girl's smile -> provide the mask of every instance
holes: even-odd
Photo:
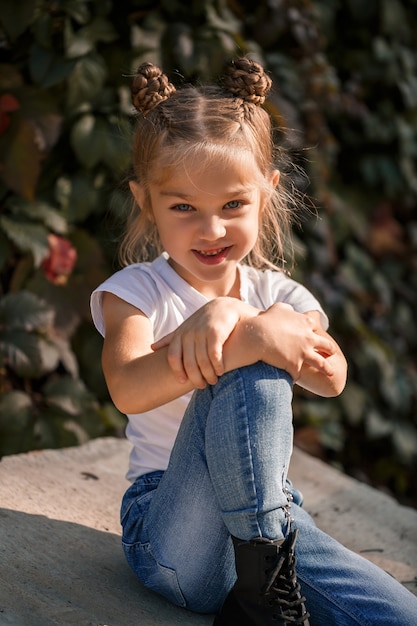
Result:
[[[206,263],[208,265],[214,265],[221,262],[227,258],[227,254],[231,249],[231,247],[226,247],[218,249],[210,250],[195,250],[193,251],[196,256],[202,263]]]

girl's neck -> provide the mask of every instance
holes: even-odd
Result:
[[[223,284],[220,284],[216,282],[204,282],[194,283],[194,281],[188,279],[182,272],[178,270],[176,263],[170,258],[167,258],[168,263],[176,273],[192,287],[197,291],[210,300],[220,297],[233,297],[241,300],[240,291],[240,283],[241,281],[238,266],[236,266],[236,271],[233,282],[229,286],[227,283]]]

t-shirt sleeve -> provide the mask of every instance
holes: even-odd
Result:
[[[277,271],[265,270],[258,285],[258,290],[265,307],[265,309],[277,302],[281,302],[289,304],[298,312],[303,313],[310,311],[317,311],[320,313],[321,323],[324,330],[327,330],[329,326],[329,320],[320,303],[317,299],[306,287],[282,273]]]
[[[106,291],[112,293],[142,311],[145,315],[151,319],[156,315],[157,307],[156,303],[157,295],[152,279],[146,272],[142,272],[138,264],[124,268],[114,274],[93,291],[90,300],[90,306],[93,322],[97,329],[104,338],[105,334],[105,327],[102,308],[103,295]]]

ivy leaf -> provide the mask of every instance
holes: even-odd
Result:
[[[80,57],[93,51],[98,42],[103,42],[108,43],[118,38],[118,36],[111,23],[103,17],[97,16],[91,23],[85,26],[74,33],[72,29],[67,28],[67,38],[66,57],[72,58]]]
[[[31,252],[34,259],[35,266],[38,267],[49,251],[48,236],[48,230],[42,225],[17,220],[4,216],[0,218],[0,225],[8,237],[16,246],[21,252]]]
[[[88,410],[96,407],[96,401],[92,395],[80,380],[67,377],[61,377],[46,384],[44,388],[45,398],[48,405],[59,409],[64,414],[75,416],[79,415]]]
[[[103,155],[103,160],[109,168],[113,171],[119,172],[126,171],[129,165],[131,157],[130,154],[130,146],[128,138],[121,132],[120,125],[115,123],[113,124],[107,124],[107,129],[105,130],[106,142],[105,151]]]
[[[353,381],[349,381],[343,393],[340,398],[340,400],[350,424],[359,425],[365,412],[367,397],[366,391],[359,385]]]
[[[36,143],[36,134],[33,122],[20,118],[14,135],[12,140],[7,147],[4,148],[3,155],[1,162],[0,174],[6,186],[28,200],[33,200],[40,171],[40,165],[41,155]]]
[[[14,197],[8,204],[8,208],[14,215],[19,217],[23,215],[31,219],[31,220],[40,222],[50,230],[58,234],[63,235],[67,233],[68,229],[67,223],[64,216],[56,209],[45,202],[29,202],[21,198]]]
[[[53,371],[57,366],[59,361],[59,354],[54,345],[41,336],[18,330],[10,330],[6,333],[0,332],[0,358],[4,364],[8,366],[19,376],[37,379],[49,372]]]
[[[89,2],[85,0],[74,0],[64,3],[64,9],[68,16],[72,18],[80,24],[87,24],[91,16],[89,6]]]
[[[102,159],[103,155],[106,151],[107,145],[107,134],[108,130],[104,121],[90,114],[82,116],[74,125],[71,134],[71,144],[78,159],[86,168],[93,168]]]
[[[393,441],[399,457],[404,461],[408,463],[417,458],[417,429],[411,424],[403,422],[398,422],[394,424],[393,437]]]
[[[0,301],[0,330],[23,330],[27,332],[31,332],[35,331],[44,332],[53,325],[54,312],[48,305],[34,294],[27,291],[22,291],[17,293],[10,293],[5,295]]]
[[[69,78],[68,85],[68,94],[67,98],[69,110],[72,110],[87,102],[90,103],[98,96],[102,89],[107,75],[107,70],[103,58],[97,54],[92,54],[81,58],[76,62],[75,67]]]
[[[84,220],[95,210],[98,202],[99,195],[93,176],[88,172],[82,171],[71,177],[62,177],[57,181],[56,190],[56,197],[64,212],[69,223],[75,224]]]
[[[100,409],[100,414],[106,426],[113,430],[118,431],[121,433],[123,432],[126,426],[126,416],[118,411],[112,403],[108,402],[102,405]]]
[[[2,230],[0,230],[0,271],[2,271],[9,256],[11,252],[11,246],[8,239],[7,238]]]
[[[15,41],[29,26],[32,20],[38,3],[37,0],[3,0],[0,4],[0,21],[4,29],[12,41]]]
[[[62,82],[67,78],[72,71],[74,66],[74,61],[66,59],[58,55],[52,49],[51,51],[39,45],[35,42],[31,47],[29,59],[29,68],[32,79],[35,83],[44,88],[50,87]]]
[[[33,436],[34,408],[33,403],[29,395],[21,391],[14,390],[2,394],[0,398],[0,455],[13,454],[27,451],[33,447]]]
[[[75,378],[78,376],[78,363],[73,351],[72,351],[70,343],[62,339],[55,338],[54,344],[58,352],[60,361],[65,368],[68,373]]]
[[[31,416],[33,409],[33,402],[29,395],[22,391],[14,390],[3,394],[0,398],[0,432],[5,433],[18,433],[23,431],[28,425],[31,420]]]
[[[371,409],[366,412],[365,418],[365,422],[366,430],[367,434],[370,439],[378,439],[390,435],[393,431],[393,422],[385,417],[379,412],[375,409]]]

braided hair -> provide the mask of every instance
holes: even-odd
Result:
[[[239,58],[228,64],[217,85],[185,85],[177,89],[161,69],[149,62],[141,64],[131,82],[132,101],[137,113],[133,150],[133,175],[146,193],[149,184],[160,182],[182,163],[204,168],[217,161],[225,165],[241,161],[243,171],[249,159],[256,164],[259,171],[259,184],[265,186],[265,198],[257,243],[247,259],[247,263],[260,268],[284,263],[284,249],[290,228],[290,215],[288,193],[281,183],[279,192],[272,192],[267,183],[275,166],[276,154],[270,117],[262,106],[272,86],[271,79],[260,64],[248,58]],[[157,231],[151,216],[150,201],[140,207],[134,206],[120,248],[120,261],[124,264],[150,259],[161,252]]]

